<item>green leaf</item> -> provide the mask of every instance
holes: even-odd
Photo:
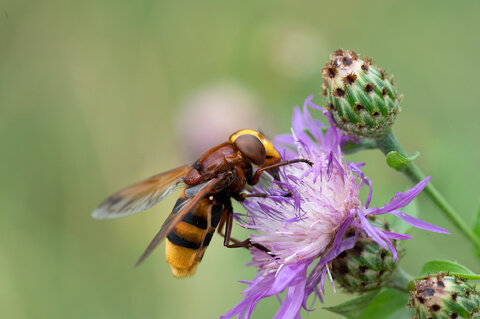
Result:
[[[409,294],[390,288],[383,288],[375,297],[367,307],[360,315],[351,319],[412,319],[412,314],[407,305],[409,298]]]
[[[411,319],[412,315],[410,310],[407,306],[409,295],[404,292],[389,288],[384,288],[367,293],[346,302],[333,307],[325,307],[325,309],[343,316],[350,319]]]
[[[430,274],[443,272],[447,272],[452,275],[457,276],[464,279],[475,280],[480,280],[480,275],[476,274],[466,267],[460,264],[451,261],[443,260],[436,260],[425,263],[420,273],[420,279]]]
[[[393,168],[399,171],[402,171],[407,165],[409,163],[418,157],[421,153],[417,152],[410,156],[407,157],[398,153],[397,151],[392,151],[387,154],[386,160],[388,165]]]
[[[374,297],[378,294],[379,290],[375,290],[361,295],[360,296],[335,306],[329,307],[324,307],[322,308],[331,312],[339,314],[344,316],[344,317],[353,319],[358,317],[370,303]]]

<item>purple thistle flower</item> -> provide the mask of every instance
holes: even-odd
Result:
[[[260,299],[276,295],[280,301],[281,306],[274,318],[300,318],[301,307],[308,310],[307,299],[312,293],[321,300],[327,275],[333,284],[328,264],[342,252],[353,247],[361,234],[365,234],[383,247],[391,250],[395,261],[397,253],[390,239],[410,239],[411,236],[385,231],[370,224],[367,215],[393,214],[415,227],[439,233],[449,233],[445,230],[415,218],[399,210],[408,204],[422,191],[429,181],[429,176],[405,193],[398,193],[383,207],[369,207],[372,194],[371,182],[361,171],[362,164],[345,161],[342,152],[342,146],[351,138],[344,135],[334,126],[327,112],[322,113],[328,117],[330,124],[328,128],[321,122],[312,118],[308,108],[323,109],[312,103],[312,95],[305,102],[302,113],[298,107],[294,109],[291,135],[281,135],[276,138],[278,149],[283,155],[284,159],[307,158],[315,164],[311,167],[303,163],[299,163],[283,167],[280,172],[280,181],[270,182],[268,186],[254,186],[253,193],[269,193],[269,198],[254,198],[246,200],[243,204],[247,211],[244,215],[236,214],[237,221],[245,228],[259,232],[251,236],[251,241],[267,248],[271,255],[255,248],[251,248],[252,260],[250,264],[258,267],[258,272],[253,281],[247,282],[248,288],[243,291],[244,299],[220,319],[236,317],[248,319]],[[360,189],[365,185],[369,186],[369,195],[364,205],[359,198]],[[348,229],[355,229],[355,235],[345,237]],[[279,294],[286,290],[285,299],[281,300]],[[293,195],[289,197],[281,196],[289,192]]]

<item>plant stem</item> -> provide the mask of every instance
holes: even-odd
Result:
[[[406,293],[409,293],[409,289],[408,286],[409,284],[414,278],[400,267],[399,266],[393,274],[392,279],[388,282],[387,286]]]
[[[432,182],[430,181],[424,190],[426,193],[440,209],[468,239],[472,241],[476,247],[480,250],[480,239],[465,222],[434,186]],[[386,155],[392,151],[396,151],[401,155],[408,157],[408,155],[398,141],[391,130],[389,132],[377,140],[377,147]],[[413,161],[408,163],[404,171],[403,171],[413,182],[417,183],[425,178],[425,175]]]

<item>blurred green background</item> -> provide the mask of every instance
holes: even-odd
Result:
[[[322,66],[327,62],[329,53],[339,48],[352,49],[369,56],[395,77],[397,88],[404,96],[395,131],[407,150],[421,152],[418,164],[431,176],[434,183],[469,222],[479,203],[480,173],[478,78],[480,74],[479,1],[150,1],[70,1],[62,0],[42,1],[0,0],[0,206],[0,318],[216,318],[239,302],[244,285],[236,281],[252,279],[256,270],[243,266],[250,260],[247,250],[224,249],[217,235],[194,277],[182,280],[173,278],[164,258],[163,244],[139,269],[133,269],[134,263],[158,229],[175,201],[174,195],[146,213],[118,220],[100,221],[91,219],[90,212],[108,195],[129,183],[193,160],[193,147],[204,148],[198,129],[209,135],[208,126],[195,125],[195,102],[208,120],[211,116],[201,108],[223,94],[222,100],[244,109],[272,136],[289,130],[291,110],[310,94],[320,92]],[[456,260],[479,272],[480,268],[469,244],[427,199],[422,195],[419,203],[422,218],[453,231],[450,236],[414,231],[414,239],[404,244],[408,251],[401,263],[410,273],[417,273],[424,262],[435,257]],[[405,177],[386,167],[382,154],[371,150],[348,158],[368,163],[364,171],[374,180],[374,203],[381,205],[411,185]],[[278,307],[276,300],[261,301],[252,318],[271,318]],[[348,299],[348,295],[327,291],[326,305],[333,305]],[[316,311],[303,314],[305,318],[340,318],[321,309],[318,302]],[[247,236],[238,227],[234,230],[237,237]],[[206,102],[197,102],[201,94],[209,96]],[[314,101],[323,105],[324,101],[318,94]]]

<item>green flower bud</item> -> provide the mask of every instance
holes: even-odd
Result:
[[[362,235],[352,249],[342,252],[332,263],[331,273],[336,282],[348,292],[364,292],[376,289],[382,286],[391,279],[393,273],[396,268],[396,264],[391,253],[366,236]],[[393,245],[398,246],[395,240]]]
[[[322,69],[324,95],[328,98],[327,108],[338,127],[348,134],[357,137],[379,137],[386,133],[393,123],[397,114],[400,110],[398,94],[393,84],[393,77],[388,78],[385,72],[373,64],[371,60],[365,57],[361,60],[355,51],[338,50],[331,55],[331,61]]]
[[[410,292],[411,296],[409,306],[415,310],[415,319],[425,319],[429,318],[440,319],[463,318],[480,318],[480,299],[475,286],[472,286],[460,278],[443,273],[425,277],[423,279],[415,281],[414,289]]]

